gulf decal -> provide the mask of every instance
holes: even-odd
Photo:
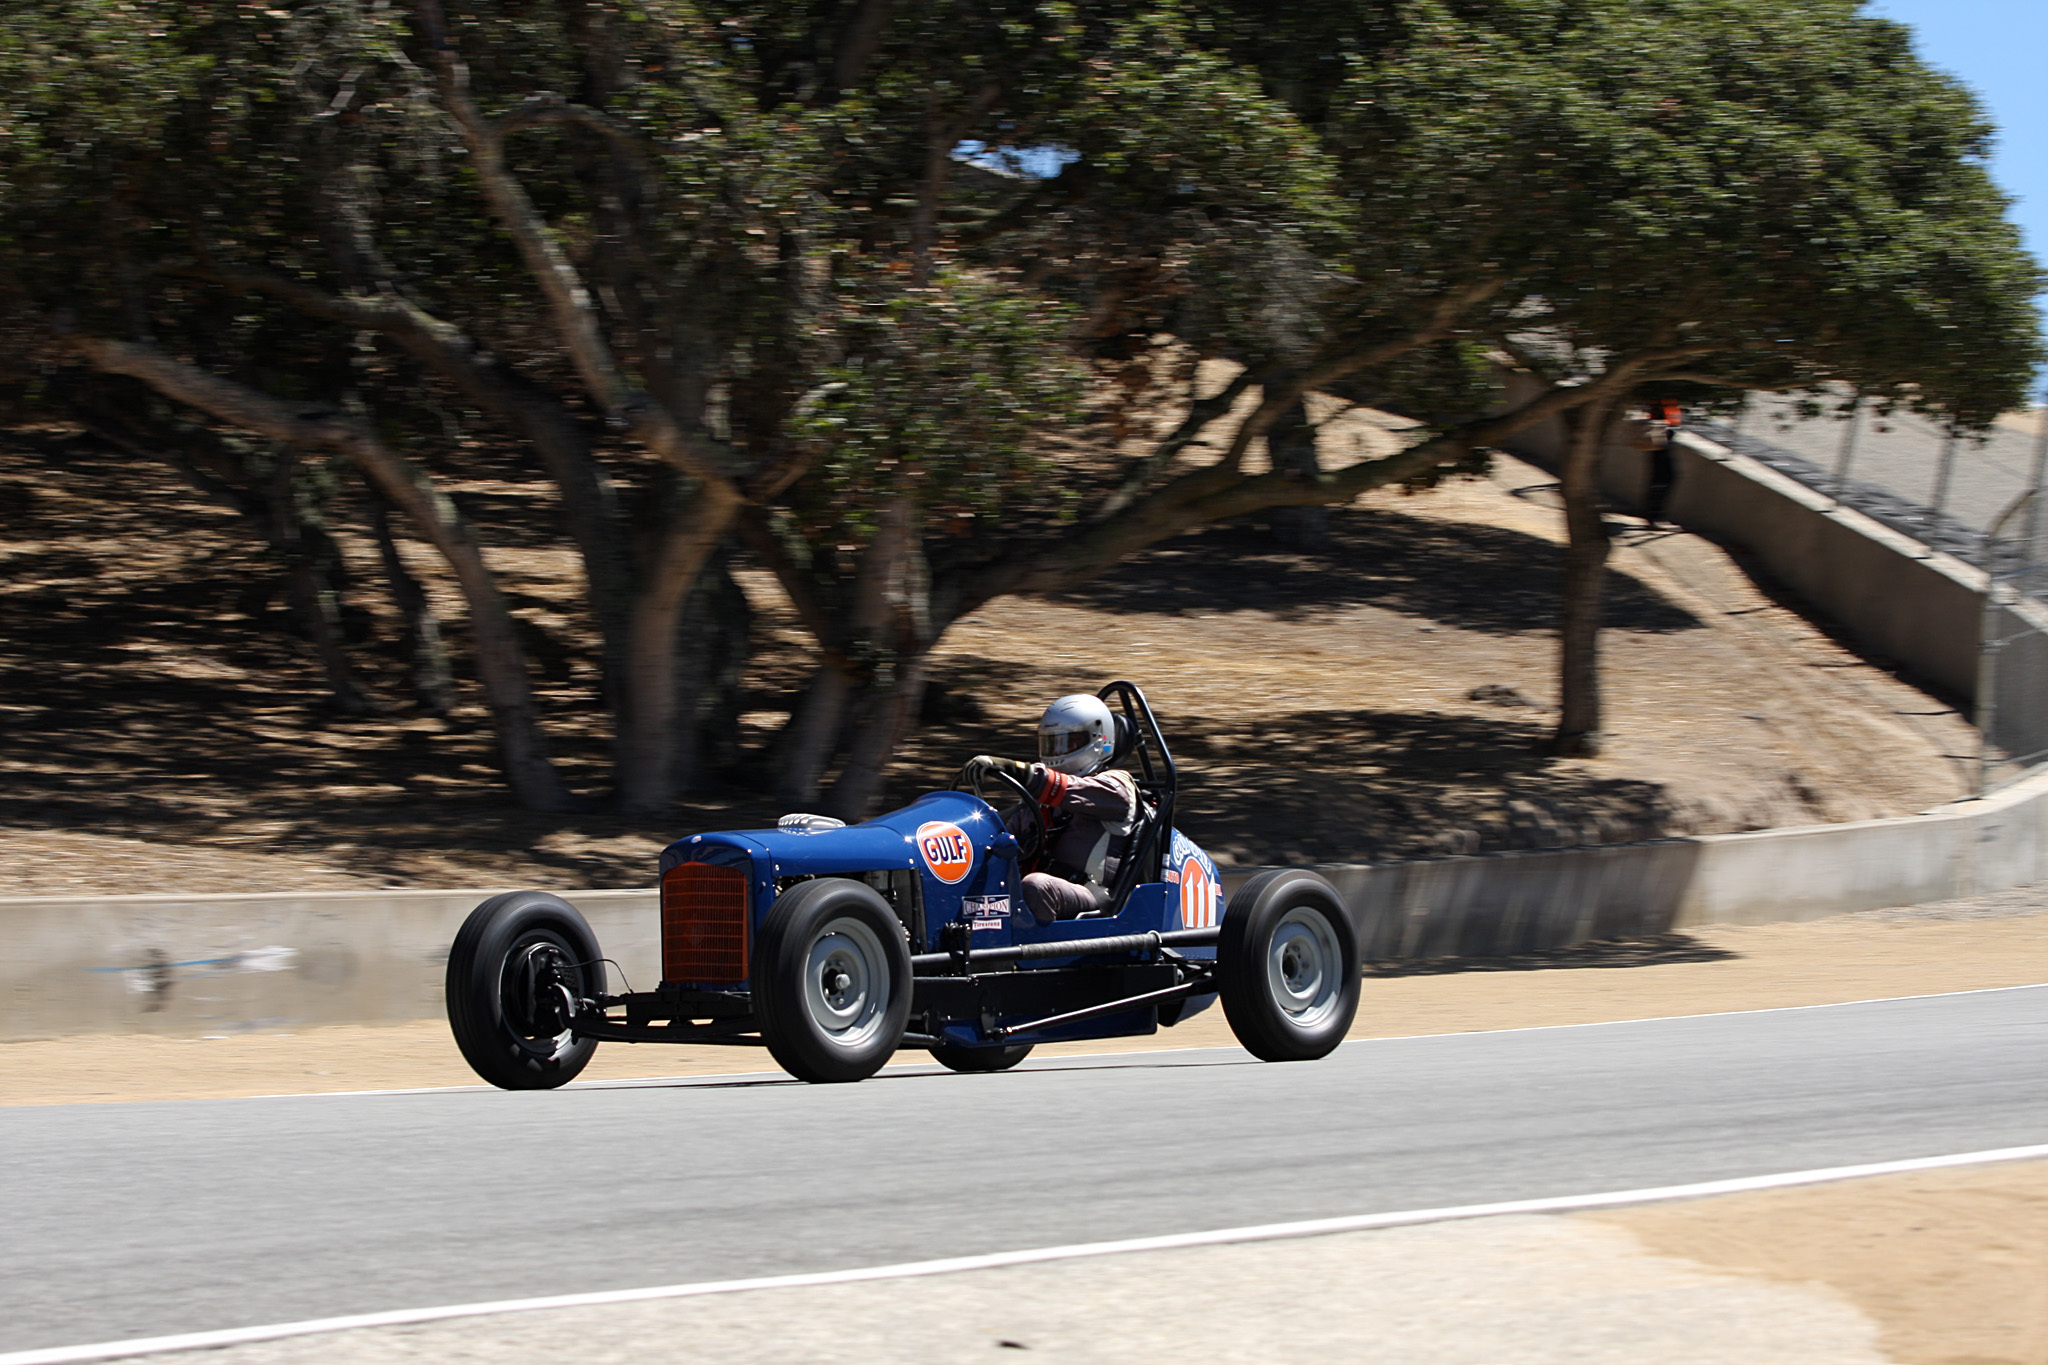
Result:
[[[974,855],[973,845],[964,831],[953,822],[931,821],[919,826],[913,837],[919,855],[932,875],[945,884],[956,884],[965,879],[971,869]]]
[[[1220,878],[1208,856],[1176,830],[1171,847],[1172,857],[1178,864],[1181,927],[1185,929],[1208,928],[1220,922],[1223,905]]]

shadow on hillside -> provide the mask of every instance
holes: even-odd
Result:
[[[1192,838],[1238,862],[1360,861],[1632,841],[1662,835],[1676,814],[1661,785],[1641,780],[1597,777],[1578,764],[1552,758],[1538,749],[1547,727],[1519,719],[1362,711],[1306,711],[1278,716],[1256,744],[1246,744],[1234,725],[1213,725],[1196,716],[1180,723],[1177,739],[1184,774],[1178,822]]]
[[[408,705],[392,620],[381,620],[377,638],[350,648],[351,663],[392,709],[365,717],[339,715],[305,644],[285,629],[277,563],[232,514],[192,490],[170,469],[59,430],[11,430],[0,452],[0,528],[11,549],[0,599],[0,822],[15,828],[132,837],[176,849],[319,854],[320,865],[386,884],[449,884],[449,866],[502,868],[461,878],[568,885],[639,885],[653,876],[647,842],[675,837],[678,821],[628,821],[601,812],[542,817],[519,810],[501,784],[492,732],[473,688],[451,718],[425,716]],[[608,772],[608,743],[592,680],[570,669],[578,643],[531,618],[564,610],[513,570],[507,588],[534,663],[555,756],[572,787],[602,792]],[[550,486],[480,460],[474,482],[455,493],[468,512],[487,520],[493,549],[559,548]],[[699,801],[688,817],[703,827],[757,823],[768,812],[742,799]],[[458,608],[446,622],[457,672],[469,681],[465,622]],[[364,581],[361,596],[381,606],[382,582]],[[360,526],[360,509],[341,507],[341,521]]]
[[[359,718],[337,714],[305,645],[277,628],[279,606],[262,603],[279,567],[234,519],[163,469],[60,434],[27,432],[0,448],[0,513],[12,554],[0,599],[0,821],[15,828],[126,836],[177,849],[316,855],[319,865],[382,884],[641,885],[652,875],[648,845],[694,830],[757,826],[778,814],[762,783],[697,797],[667,820],[633,821],[595,812],[543,817],[518,810],[501,783],[491,729],[471,683],[456,715],[443,720],[408,710],[388,614],[351,657],[393,711]],[[1185,762],[1180,825],[1214,852],[1240,863],[1385,858],[1638,838],[1662,833],[1669,806],[1656,784],[1597,779],[1533,751],[1545,728],[1535,712],[1481,718],[1304,710],[1274,715],[1249,743],[1239,722],[1175,717],[1170,738]],[[1283,554],[1258,530],[1226,526],[1174,541],[1069,596],[1077,603],[1120,610],[1198,613],[1258,609],[1312,624],[1320,608],[1372,604],[1496,633],[1548,629],[1555,609],[1557,547],[1525,535],[1371,510],[1337,513],[1329,556]],[[601,800],[609,778],[609,725],[582,657],[574,613],[529,558],[507,584],[535,659],[552,748],[568,784]],[[962,707],[915,734],[894,766],[891,803],[943,784],[967,754],[1016,751],[1019,735]],[[553,545],[534,525],[553,515],[552,502],[509,474],[487,468],[456,496],[490,519],[493,546]],[[1610,598],[1616,623],[1638,630],[1679,631],[1696,623],[1630,580],[1616,577]],[[1013,663],[952,660],[942,680],[968,700],[1022,684]],[[760,711],[787,705],[804,663],[792,649],[778,672],[758,667]],[[1102,680],[1055,660],[1029,671],[1034,696],[1094,687]],[[468,657],[459,609],[448,620],[459,669]]]
[[[1181,776],[1177,825],[1213,854],[1237,864],[1376,860],[1619,842],[1661,837],[1678,815],[1659,783],[1590,775],[1583,764],[1556,759],[1539,751],[1549,727],[1541,720],[1370,711],[1305,710],[1273,715],[1255,742],[1247,742],[1238,722],[1177,715],[1169,735]],[[1018,737],[1004,726],[977,723],[928,725],[905,746],[888,793],[892,805],[938,785],[969,753],[1014,751]],[[1052,672],[1043,681],[1048,696],[1063,686],[1092,687],[1091,679]]]
[[[1252,525],[1226,524],[1174,539],[1055,599],[1109,610],[1193,614],[1256,610],[1295,620],[1351,606],[1372,606],[1480,632],[1509,633],[1553,629],[1562,591],[1562,551],[1556,544],[1516,530],[1427,519],[1378,508],[1351,508],[1331,514],[1329,550],[1312,554],[1279,549],[1269,533]],[[1613,629],[1662,634],[1702,627],[1700,620],[1626,573],[1609,573],[1602,619]]]

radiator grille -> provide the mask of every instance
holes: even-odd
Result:
[[[739,870],[692,862],[674,866],[662,876],[661,901],[664,980],[726,985],[745,981],[748,974],[749,934],[746,874]]]

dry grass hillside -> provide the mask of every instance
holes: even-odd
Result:
[[[1599,760],[1555,761],[1534,747],[1550,724],[1560,515],[1546,476],[1504,457],[1489,476],[1420,494],[1378,493],[1333,514],[1324,551],[1286,550],[1260,525],[1223,525],[1162,545],[1078,592],[992,603],[943,641],[931,716],[891,772],[892,798],[940,784],[968,753],[1027,750],[1034,714],[1048,696],[1123,675],[1147,686],[1188,773],[1180,823],[1226,861],[1396,858],[1907,814],[1958,796],[1971,733],[1951,709],[1862,660],[1751,583],[1724,552],[1695,537],[1626,535],[1615,560],[1606,648],[1611,742]],[[699,796],[667,822],[631,824],[602,813],[540,818],[514,809],[496,785],[485,718],[474,698],[445,721],[408,712],[344,718],[325,705],[317,667],[251,586],[275,572],[231,517],[162,469],[63,429],[30,429],[0,438],[0,894],[349,888],[367,885],[629,885],[648,880],[653,851],[680,832],[764,821],[777,813],[747,780]],[[552,547],[548,485],[514,469],[452,487],[493,536],[493,550],[541,669],[550,729],[571,781],[598,790],[605,744],[572,555]],[[784,719],[804,663],[801,634],[765,572],[741,572],[762,626],[741,729],[756,750]],[[1333,421],[1324,447],[1354,458],[1390,438],[1387,421],[1355,412]],[[397,631],[372,593],[364,668],[393,697],[397,664],[374,648]],[[459,604],[423,544],[404,547],[461,640]],[[366,539],[344,538],[352,562],[374,580],[375,549]]]

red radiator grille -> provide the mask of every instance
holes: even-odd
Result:
[[[749,934],[746,876],[741,870],[692,862],[674,866],[662,876],[661,900],[664,980],[722,984],[743,982],[748,976]]]

